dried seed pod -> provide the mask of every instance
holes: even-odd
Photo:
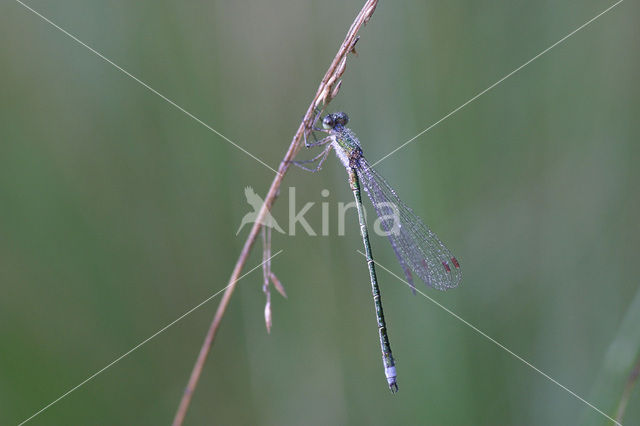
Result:
[[[338,66],[334,75],[337,77],[335,78],[340,78],[344,73],[346,66],[346,57],[347,56],[343,57]]]
[[[269,300],[265,305],[264,315],[265,317],[265,323],[267,330],[268,333],[270,333],[272,324],[272,316],[270,302]]]
[[[285,298],[287,298],[287,295],[284,289],[284,288],[279,280],[275,275],[276,274],[271,273],[270,276],[271,281],[278,292]]]
[[[342,80],[340,80],[336,85],[333,90],[331,94],[331,99],[335,98],[337,95],[340,89],[342,82]]]

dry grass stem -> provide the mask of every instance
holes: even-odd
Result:
[[[173,422],[174,426],[182,425],[208,354],[213,343],[218,329],[237,284],[238,279],[261,229],[261,225],[274,203],[277,196],[285,174],[302,145],[301,141],[308,133],[313,122],[317,108],[323,110],[338,93],[341,86],[341,78],[346,68],[347,55],[351,52],[355,53],[355,46],[359,38],[357,34],[363,25],[368,22],[375,10],[379,0],[367,0],[350,27],[346,36],[323,78],[313,99],[307,110],[293,139],[282,160],[259,213],[245,242],[231,275],[228,286],[219,304],[211,324],[206,335],[178,408]],[[284,295],[284,291],[276,277],[270,274],[269,278],[273,281],[275,287]]]

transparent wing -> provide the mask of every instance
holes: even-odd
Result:
[[[386,234],[403,269],[409,283],[415,289],[410,269],[426,284],[439,290],[446,290],[458,286],[462,278],[462,272],[458,261],[438,238],[409,207],[405,205],[382,177],[361,157],[356,169],[358,176],[374,207],[378,216],[381,230]]]

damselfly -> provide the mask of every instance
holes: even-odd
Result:
[[[354,195],[371,283],[377,320],[385,374],[390,390],[395,393],[398,389],[396,369],[388,337],[372,252],[369,240],[361,196],[361,184],[371,200],[380,222],[381,228],[387,236],[411,287],[415,289],[412,275],[412,271],[429,286],[443,291],[455,287],[460,283],[462,276],[459,262],[450,252],[441,241],[422,221],[412,210],[403,203],[391,187],[371,166],[364,158],[360,143],[354,133],[346,127],[348,116],[342,112],[326,115],[322,121],[324,129],[312,129],[328,133],[327,137],[312,143],[306,143],[306,147],[317,146],[325,146],[324,150],[316,157],[305,162],[318,162],[316,169],[307,168],[297,161],[297,166],[310,171],[319,171],[332,148],[347,170],[350,186]]]

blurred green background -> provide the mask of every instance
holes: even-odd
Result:
[[[0,424],[17,424],[224,286],[249,229],[235,235],[243,215],[251,210],[244,198],[245,185],[264,197],[273,173],[14,1],[0,3]],[[426,293],[607,413],[614,410],[638,347],[637,333],[640,235],[639,154],[640,5],[628,0],[378,165],[378,169],[459,258],[465,274],[461,288],[445,293],[427,289]],[[293,170],[287,175],[273,215],[286,229],[290,187],[296,187],[296,206],[316,202],[306,218],[319,233],[322,201],[330,202],[332,236],[308,236],[300,226],[294,236],[274,235],[274,269],[288,292],[289,300],[273,295],[273,332],[265,333],[260,270],[240,281],[196,392],[185,424],[437,424],[606,424],[605,418],[465,325],[382,270],[379,274],[392,346],[397,359],[400,392],[392,397],[384,380],[366,267],[357,250],[362,246],[352,209],[346,237],[337,237],[336,203],[352,201],[343,167],[332,157],[319,175]],[[28,4],[276,169],[326,69],[362,1],[57,1],[32,0]],[[425,1],[381,2],[348,64],[341,93],[329,110],[346,110],[370,160],[374,162],[612,4],[604,1]],[[219,296],[32,420],[33,425],[169,424],[172,419]],[[374,251],[381,264],[402,273],[385,238],[373,238]],[[634,390],[624,423],[640,424],[640,391]],[[261,262],[260,248],[256,246],[245,271]]]

